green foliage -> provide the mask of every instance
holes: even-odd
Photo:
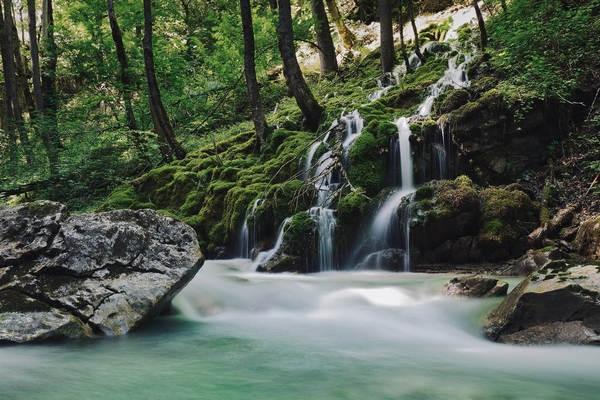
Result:
[[[525,88],[538,97],[553,96],[568,98],[576,87],[594,80],[592,72],[597,66],[597,58],[600,51],[600,0],[589,0],[581,2],[568,2],[557,0],[546,0],[539,2],[528,0],[514,0],[509,3],[508,12],[493,17],[488,25],[493,52],[492,62],[495,67],[504,73],[512,84]]]

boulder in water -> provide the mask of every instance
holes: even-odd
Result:
[[[369,254],[363,261],[356,266],[357,269],[362,270],[382,270],[398,272],[405,270],[405,252],[401,249],[390,248]]]
[[[78,338],[100,335],[116,336],[124,335],[167,307],[174,296],[192,279],[203,263],[195,232],[188,226],[150,210],[136,211],[127,210],[69,216],[65,206],[51,202],[34,202],[11,208],[0,208],[0,342],[19,343],[51,339]]]
[[[499,342],[523,344],[552,344],[559,343],[582,344],[600,344],[600,267],[593,265],[570,265],[563,261],[551,261],[537,272],[532,274],[510,293],[508,297],[489,315],[485,330],[490,338]]]
[[[456,277],[449,281],[445,286],[445,291],[447,295],[452,296],[478,297],[494,297],[505,296],[508,291],[509,285],[507,282],[492,278],[484,277],[475,275],[477,276]]]

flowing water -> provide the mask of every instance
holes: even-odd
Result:
[[[246,214],[242,227],[240,235],[240,257],[245,258],[251,258],[251,253],[255,246],[257,240],[257,236],[256,225],[254,218],[256,211],[257,207],[262,203],[262,199],[255,199],[255,200],[249,213]],[[249,218],[253,218],[251,222],[249,222]]]
[[[286,230],[288,226],[291,221],[291,218],[286,218],[282,223],[279,229],[277,237],[275,244],[273,248],[265,251],[263,251],[258,254],[254,263],[254,267],[255,269],[259,266],[264,264],[271,260],[277,253],[283,244],[284,237]]]
[[[329,273],[306,276],[255,274],[247,259],[223,262],[208,262],[192,282],[174,301],[181,314],[161,317],[142,330],[122,338],[0,348],[0,398],[4,400],[220,400],[334,400],[596,400],[600,391],[600,349],[595,347],[517,347],[490,343],[480,335],[479,319],[497,300],[470,300],[445,298],[439,294],[446,276],[375,272]]]

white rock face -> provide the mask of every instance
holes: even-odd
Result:
[[[35,202],[12,208],[0,208],[0,342],[19,343],[52,339],[87,337],[97,335],[124,335],[164,309],[175,295],[192,279],[204,262],[194,231],[188,226],[150,210],[136,211],[127,210],[104,213],[68,216],[65,206],[50,202]]]

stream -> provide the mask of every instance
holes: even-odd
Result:
[[[358,399],[362,400],[401,399],[426,400],[597,399],[600,392],[600,349],[593,347],[515,347],[488,342],[480,333],[480,319],[499,301],[446,298],[440,293],[449,275],[397,274],[382,272],[330,272],[313,275],[271,275],[254,273],[252,261],[240,260],[209,261],[174,302],[176,311],[170,315],[157,318],[143,329],[124,337],[52,344],[0,347],[0,400],[173,399],[234,400],[238,399],[297,400]]]

